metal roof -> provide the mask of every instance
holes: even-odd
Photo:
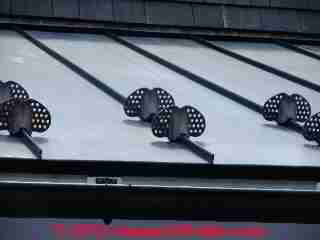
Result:
[[[137,88],[146,87],[161,87],[173,94],[178,105],[193,105],[205,114],[208,123],[206,133],[197,140],[206,149],[216,153],[215,163],[232,164],[250,164],[319,166],[318,150],[310,146],[301,135],[290,131],[282,130],[264,120],[261,116],[222,96],[148,59],[104,36],[97,35],[31,32],[31,35],[93,75],[126,97]],[[44,136],[37,136],[36,140],[42,146],[44,159],[59,159],[125,161],[202,163],[204,161],[179,146],[169,146],[165,140],[154,137],[148,127],[125,116],[121,105],[54,59],[14,32],[3,31],[0,39],[4,52],[1,57],[1,63],[5,70],[2,75],[3,80],[17,81],[30,90],[31,95],[47,104],[53,115],[53,125]],[[311,103],[315,112],[320,97],[319,93],[286,80],[188,40],[137,38],[125,39],[223,87],[262,105],[270,97],[280,92],[299,93],[306,97]],[[272,44],[236,43],[217,42],[216,44],[293,73],[316,83],[318,61]],[[2,140],[2,157],[34,157],[21,144],[10,141]]]
[[[234,218],[246,209],[248,213],[242,216],[242,220],[287,221],[307,221],[307,215],[315,212],[319,192],[315,179],[319,179],[319,147],[305,140],[300,133],[265,121],[259,112],[260,107],[270,97],[280,92],[299,93],[310,101],[314,113],[318,111],[320,96],[318,91],[319,83],[317,79],[319,60],[278,45],[269,43],[227,42],[215,41],[210,43],[246,57],[245,62],[190,39],[131,37],[104,35],[30,31],[20,33],[3,29],[0,33],[0,63],[3,68],[0,75],[2,81],[15,81],[23,85],[33,98],[40,100],[51,110],[53,124],[45,134],[33,134],[35,142],[43,149],[43,160],[37,160],[27,148],[18,140],[2,134],[0,140],[2,172],[46,173],[58,171],[73,174],[92,175],[105,170],[117,176],[135,176],[127,179],[123,185],[109,187],[109,192],[105,192],[104,186],[85,184],[31,183],[18,177],[16,182],[8,182],[12,177],[5,177],[0,184],[0,190],[9,194],[2,204],[7,204],[15,195],[27,200],[29,188],[42,200],[41,196],[47,196],[46,201],[52,201],[55,210],[61,202],[66,206],[56,214],[39,201],[33,204],[39,206],[38,212],[32,212],[20,205],[21,199],[12,202],[20,211],[2,213],[11,216],[60,216],[76,217],[82,214],[75,211],[79,205],[73,207],[69,204],[79,197],[82,205],[97,202],[97,206],[83,213],[87,217],[102,217],[99,208],[108,197],[113,196],[108,208],[116,217],[134,217],[138,214],[134,207],[141,209],[141,217],[159,218],[188,218],[192,215],[200,219],[210,218],[208,211],[219,207],[196,208],[189,212],[184,212],[180,209],[174,212],[176,194],[181,193],[179,200],[187,205],[198,199],[205,203],[207,198],[213,201],[218,195],[220,199],[236,198],[240,200],[252,196],[250,204],[240,203],[232,208],[230,201],[225,207],[237,209],[229,217]],[[125,97],[138,88],[146,87],[151,88],[160,87],[172,93],[178,106],[193,105],[205,115],[207,123],[206,132],[197,139],[192,139],[197,145],[215,154],[214,164],[210,165],[198,156],[179,144],[169,144],[167,140],[154,137],[148,125],[126,117],[121,104],[89,81],[86,73]],[[258,170],[254,178],[264,178],[262,182],[232,180],[232,173],[236,172],[234,165],[239,171],[242,166],[252,166],[251,171]],[[199,179],[141,178],[149,174],[156,176],[158,166],[162,176],[178,177],[199,170],[204,171],[195,173]],[[169,201],[162,212],[142,203],[152,199],[160,206],[162,198]],[[302,174],[307,182],[270,182],[273,174],[280,178],[291,180]],[[228,179],[221,182],[203,179],[220,170]],[[284,209],[280,214],[277,208],[269,208],[265,205],[280,199]],[[128,211],[113,210],[109,207],[119,200]],[[128,199],[128,192],[137,199],[145,199],[137,205]],[[291,210],[303,204],[308,207],[293,214]],[[53,194],[64,191],[63,199],[53,198]],[[149,194],[162,193],[160,200],[156,200]],[[249,63],[249,58],[270,67]],[[292,200],[293,205],[286,207],[286,196]],[[226,220],[221,211],[215,218]],[[69,63],[56,56],[54,52],[64,57]],[[316,49],[303,46],[316,54]],[[247,170],[239,174],[245,179]],[[239,98],[253,104],[244,104]],[[94,200],[99,195],[103,200]],[[229,91],[229,95],[218,87]],[[77,68],[70,66],[71,61]],[[257,106],[256,112],[251,106]],[[37,41],[45,45],[41,47]],[[260,215],[254,212],[260,210]]]

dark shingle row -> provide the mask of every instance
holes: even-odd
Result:
[[[249,30],[272,31],[296,32],[309,33],[320,33],[320,11],[308,10],[302,10],[308,7],[315,9],[320,9],[320,1],[314,0],[303,1],[293,0],[282,1],[268,0],[178,0],[157,1],[153,0],[41,0],[0,0],[0,13],[4,14],[33,16],[54,17],[73,18],[78,19],[108,21],[130,23],[139,23],[161,25],[188,26],[195,27],[225,28]],[[293,6],[298,9],[284,9],[288,5]],[[237,4],[243,6],[229,5],[224,4]],[[278,8],[270,8],[271,5]],[[257,6],[261,7],[252,7],[252,5]]]

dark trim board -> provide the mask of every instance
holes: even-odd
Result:
[[[292,166],[247,165],[229,165],[219,164],[209,165],[205,163],[201,164],[171,163],[139,162],[106,161],[82,160],[62,160],[44,159],[40,160],[34,159],[4,158],[0,158],[0,173],[8,173],[49,174],[79,175],[94,176],[113,176],[117,177],[126,176],[157,177],[177,177],[221,179],[256,179],[279,180],[308,181],[315,181],[320,182],[320,167]]]
[[[213,188],[162,187],[152,186],[104,185],[29,183],[17,183],[0,182],[0,189],[1,195],[0,202],[2,209],[0,216],[4,217],[49,218],[87,218],[97,219],[101,218],[155,220],[204,220],[227,221],[244,221],[290,223],[319,223],[320,206],[319,208],[320,192],[314,191],[283,191]]]

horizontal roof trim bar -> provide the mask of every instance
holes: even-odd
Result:
[[[173,188],[146,186],[104,185],[58,184],[15,183],[1,182],[0,189],[2,196],[0,200],[0,205],[5,206],[1,211],[0,215],[4,217],[61,218],[90,218],[139,219],[144,220],[148,219],[201,220],[230,221],[243,221],[297,223],[319,223],[318,219],[320,192],[312,191],[301,192],[279,191],[238,190],[224,189]],[[50,202],[50,208],[47,207]],[[85,208],[82,206],[90,206]]]
[[[255,179],[281,180],[308,181],[320,181],[320,167],[296,166],[281,166],[259,165],[235,165],[221,164],[209,165],[205,163],[201,164],[175,163],[141,162],[107,161],[95,161],[94,159],[80,160],[73,160],[43,159],[39,161],[35,159],[15,158],[0,158],[1,163],[0,168],[0,173],[22,173],[20,172],[39,174],[57,174],[76,175],[99,176],[133,176],[156,177],[172,177],[211,178]]]

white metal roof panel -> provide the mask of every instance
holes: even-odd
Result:
[[[209,119],[210,137],[215,139],[216,150],[217,154],[216,163],[236,163],[300,165],[318,165],[318,157],[319,151],[304,140],[302,136],[289,130],[276,128],[274,124],[265,122],[262,117],[229,100],[207,89],[205,97],[200,93],[204,88],[188,80],[187,84],[191,89],[188,95],[186,87],[184,96],[188,96],[188,101],[199,104]],[[313,91],[263,71],[187,40],[170,39],[138,38],[125,38],[135,44],[188,70],[241,95],[261,104],[273,95],[283,91],[296,92],[305,96],[314,105],[319,101],[320,96]],[[227,157],[219,159],[218,155]]]
[[[274,44],[256,43],[250,43],[228,42],[213,42],[216,44],[223,47],[259,61],[271,66],[290,73],[307,80],[317,84],[320,84],[319,76],[320,72],[320,61],[290,50]],[[312,49],[316,49],[315,47]]]
[[[233,164],[263,164],[286,165],[318,165],[318,152],[307,146],[305,140],[296,133],[272,127],[272,124],[266,124],[262,117],[227,99],[176,74],[165,68],[102,36],[75,34],[53,34],[33,33],[33,35],[58,52],[85,69],[124,95],[128,94],[139,87],[161,87],[167,89],[175,98],[178,105],[193,105],[203,112],[207,118],[207,132],[196,141],[207,149],[216,152],[216,163]],[[213,51],[203,48],[184,40],[170,40],[139,39],[139,45],[181,65],[185,67],[184,63],[188,62],[187,69],[197,73],[196,68],[200,69],[206,66],[207,72],[211,70],[228,71],[227,64],[221,65],[204,65],[208,62],[214,63],[213,59],[219,59],[218,63],[224,61],[224,56],[212,57]],[[166,157],[168,161],[179,161],[184,162],[192,157],[192,161],[203,161],[187,151],[182,155],[180,147],[169,147],[164,140],[153,137],[149,129],[144,127],[138,128],[130,125],[137,125],[132,121],[122,121],[126,119],[119,106],[119,114],[115,117],[120,124],[137,130],[137,135],[147,136],[144,143],[136,143],[141,146],[155,150],[145,151],[139,158],[146,160],[155,158],[156,153],[160,154],[162,159]],[[238,68],[229,68],[235,70],[232,75],[241,76],[241,83],[249,88],[255,78],[251,78],[251,82],[247,81],[251,73],[261,74],[259,79],[265,78],[265,73],[247,65]],[[221,79],[224,88],[229,80],[228,75]],[[266,83],[260,86],[262,90],[270,85]],[[106,103],[114,100],[105,96]],[[135,155],[131,154],[131,160],[137,160]],[[228,59],[231,63],[235,64],[236,60]],[[287,84],[287,81],[281,79],[281,83]],[[251,92],[258,92],[255,88]],[[244,80],[242,72],[246,76]],[[316,98],[310,91],[311,96]],[[123,142],[122,146],[128,143]],[[297,90],[301,89],[298,85]]]
[[[156,147],[151,144],[152,134],[149,130],[138,125],[122,122],[126,119],[120,105],[80,77],[20,36],[13,32],[1,31],[0,44],[2,51],[0,61],[4,71],[1,71],[1,79],[5,81],[10,80],[19,82],[27,89],[32,97],[42,102],[50,109],[52,116],[52,125],[45,134],[34,134],[35,140],[43,150],[43,158],[50,159],[101,160],[146,161],[205,162],[186,150],[178,147],[174,150]],[[0,143],[1,152],[0,156],[7,157],[34,157],[21,143],[15,143],[3,137]],[[94,52],[85,41],[77,41],[84,46],[80,48],[73,39],[72,43],[66,39],[65,43],[70,52],[80,52],[82,57],[100,64],[101,68],[106,69],[107,64],[99,62],[102,58],[96,60],[93,56],[99,56],[99,52]]]

